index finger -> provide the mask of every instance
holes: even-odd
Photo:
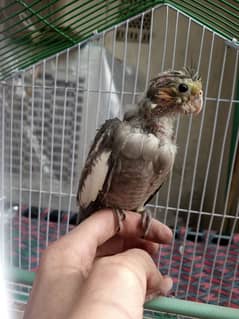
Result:
[[[76,251],[81,251],[81,254],[85,253],[85,248],[87,249],[87,253],[91,253],[91,258],[94,258],[97,248],[114,236],[117,232],[118,225],[117,224],[117,220],[114,213],[109,209],[105,209],[94,213],[78,226],[63,238],[63,239],[68,241],[69,247]],[[126,218],[123,223],[123,227],[120,232],[120,235],[126,238],[129,237],[142,237],[143,231],[141,224],[142,219],[140,214],[126,211]],[[157,220],[153,219],[149,232],[145,239],[151,241],[158,243],[170,243],[172,238],[172,231],[168,227]]]
[[[81,273],[83,277],[87,277],[96,256],[97,248],[113,237],[117,234],[118,224],[116,216],[110,209],[104,209],[93,214],[67,234],[51,245],[46,251],[47,260],[51,263],[51,268],[53,267],[52,264],[58,266],[60,264],[66,268],[75,268]],[[123,228],[120,232],[120,235],[126,239],[142,237],[143,231],[141,224],[143,222],[140,214],[126,211],[126,220],[123,223]],[[158,243],[169,243],[172,238],[172,232],[167,226],[154,219],[153,220],[149,232],[144,240],[147,240]]]

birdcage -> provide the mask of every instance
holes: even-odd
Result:
[[[76,203],[76,193],[80,174],[88,149],[97,129],[107,118],[122,117],[125,105],[137,103],[144,92],[150,79],[161,71],[189,66],[197,70],[203,79],[204,105],[200,116],[177,118],[175,129],[178,151],[173,171],[167,182],[149,204],[154,216],[172,228],[174,235],[172,244],[161,247],[158,263],[162,273],[171,275],[174,281],[173,296],[160,298],[145,305],[147,318],[217,318],[229,319],[239,318],[239,143],[239,93],[238,89],[239,21],[239,1],[170,1],[118,0],[98,1],[74,0],[0,1],[0,45],[1,165],[0,208],[1,260],[10,271],[7,277],[7,287],[11,297],[13,308],[26,303],[41,254],[48,245],[75,227],[75,215],[78,210]]]

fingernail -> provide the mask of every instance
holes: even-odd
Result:
[[[168,240],[168,243],[171,243],[173,238],[172,230],[168,227],[167,228],[167,235],[166,236]]]
[[[171,278],[172,277],[166,276],[165,275],[162,281],[159,289],[162,296],[163,294],[164,296],[168,295],[173,286],[173,282]]]
[[[147,295],[145,301],[146,302],[161,296],[167,296],[170,292],[173,286],[173,282],[171,278],[172,277],[170,277],[166,275],[161,282],[160,286],[158,290],[152,293]]]
[[[146,302],[150,301],[160,296],[162,294],[159,292],[155,293],[154,293],[146,296],[145,301]]]
[[[160,248],[156,247],[153,247],[152,249],[151,256],[153,259],[153,260],[157,261],[159,257]]]

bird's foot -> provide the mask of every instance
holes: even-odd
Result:
[[[143,212],[142,213],[142,229],[144,230],[144,234],[143,234],[142,238],[146,238],[149,232],[151,226],[152,220],[152,214],[150,210],[146,208],[145,208]]]
[[[117,232],[121,231],[123,228],[123,221],[125,220],[126,216],[126,214],[124,210],[122,209],[115,209],[117,208],[113,209],[114,214],[115,213],[118,225]]]

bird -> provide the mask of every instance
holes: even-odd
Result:
[[[203,100],[202,80],[197,72],[189,68],[185,68],[181,70],[168,70],[160,73],[149,81],[149,85],[142,99],[129,110],[125,112],[123,119],[115,118],[107,120],[98,130],[91,146],[80,177],[77,195],[77,201],[80,209],[77,220],[77,225],[98,210],[104,208],[111,208],[117,217],[118,230],[122,229],[127,210],[142,213],[142,223],[143,237],[147,237],[152,220],[151,212],[146,205],[167,179],[173,167],[177,150],[174,129],[174,123],[177,115],[199,114],[202,108]]]

